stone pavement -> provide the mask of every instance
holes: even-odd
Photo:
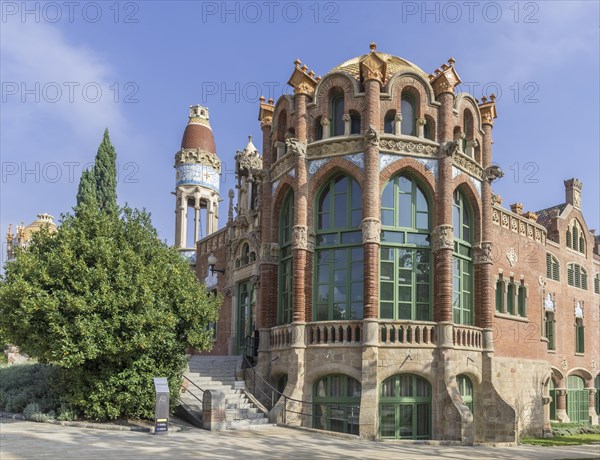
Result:
[[[440,446],[375,442],[357,439],[343,439],[322,434],[281,427],[247,431],[210,432],[185,426],[181,431],[162,436],[140,432],[99,430],[11,420],[3,420],[0,424],[0,460],[33,459],[133,459],[137,460],[152,459],[331,459],[339,458],[372,459],[406,458],[415,459],[437,458],[442,459],[567,459],[600,458],[600,445],[552,448],[528,446],[504,448]]]

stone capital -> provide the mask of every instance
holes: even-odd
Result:
[[[305,160],[307,151],[307,145],[299,140],[295,138],[286,138],[285,143],[289,153],[290,151],[294,157],[298,157]]]
[[[310,252],[314,252],[314,236],[309,230],[307,226],[299,225],[295,225],[292,229],[292,250],[298,249],[305,250]]]
[[[434,252],[440,250],[453,250],[454,248],[453,229],[452,225],[443,224],[435,227],[432,233],[432,249]]]
[[[492,242],[482,242],[479,246],[475,248],[474,257],[474,264],[493,264],[492,255],[492,249],[493,245]]]
[[[365,145],[368,145],[377,147],[379,146],[380,138],[379,132],[372,126],[370,125],[367,129],[364,134],[365,140]]]
[[[380,244],[381,222],[378,218],[365,218],[362,222],[362,240],[363,244],[369,243],[373,243]]]

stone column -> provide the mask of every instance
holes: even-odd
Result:
[[[370,65],[361,66],[365,88],[366,113],[364,113],[366,130],[364,136],[364,145],[365,172],[362,183],[363,207],[362,236],[364,256],[364,296],[363,346],[361,364],[362,373],[361,380],[362,389],[359,422],[359,433],[362,438],[374,439],[377,435],[378,391],[379,380],[378,376],[379,328],[378,318],[379,302],[379,261],[381,221],[381,200],[379,182],[379,149],[381,108],[380,101],[380,93],[385,72],[377,60],[378,56],[375,52],[375,45],[371,44],[371,54],[365,60],[370,60]]]
[[[567,423],[570,421],[567,413],[566,400],[567,390],[564,388],[558,388],[555,390],[556,400],[556,416],[560,423]]]
[[[439,347],[453,347],[452,330],[452,292],[453,236],[452,213],[453,200],[452,177],[452,155],[454,151],[453,136],[453,118],[454,90],[453,86],[447,85],[437,94],[437,98],[441,105],[439,111],[439,127],[438,138],[441,146],[439,154],[438,165],[439,170],[436,206],[437,212],[435,218],[436,225],[432,235],[432,245],[434,265],[434,320],[438,322]]]
[[[492,166],[492,136],[493,120],[496,116],[494,98],[493,95],[491,102],[485,102],[480,107],[483,131],[481,155],[482,166],[484,170],[482,177],[481,196],[481,241],[474,260],[478,263],[478,276],[476,280],[479,287],[478,294],[478,303],[479,307],[475,312],[477,326],[483,328],[483,346],[486,351],[493,351],[493,331],[492,327],[494,315],[493,295],[494,289],[492,275],[492,243],[494,239],[492,233],[492,181],[503,175],[499,168]]]
[[[203,395],[202,412],[202,425],[204,429],[211,431],[218,431],[226,429],[226,396],[225,392],[218,390],[206,390]]]
[[[589,412],[590,424],[595,425],[597,425],[599,420],[599,414],[596,413],[595,408],[595,397],[597,390],[594,388],[587,388],[587,389],[589,393],[589,398],[588,402],[589,406]]]

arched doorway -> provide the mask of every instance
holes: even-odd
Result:
[[[382,439],[431,439],[431,386],[428,381],[421,377],[411,374],[399,374],[391,377],[382,382],[380,389],[379,418],[379,434]]]
[[[359,418],[361,391],[361,384],[355,379],[346,375],[340,374],[326,376],[317,381],[314,386],[313,409],[313,427],[318,429],[359,435]]]
[[[567,412],[570,422],[575,423],[583,423],[589,421],[589,392],[585,388],[585,383],[582,377],[572,375],[567,377]]]

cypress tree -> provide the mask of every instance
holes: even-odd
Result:
[[[95,208],[97,207],[96,192],[96,181],[94,176],[93,167],[92,169],[83,171],[78,188],[77,197],[77,205],[75,209],[77,210],[84,206],[92,206]]]
[[[95,193],[99,210],[110,213],[118,212],[117,201],[116,184],[117,180],[116,161],[116,152],[114,147],[110,141],[108,129],[105,129],[104,135],[102,141],[99,146],[95,160],[95,165],[93,169],[93,173],[96,188]]]

